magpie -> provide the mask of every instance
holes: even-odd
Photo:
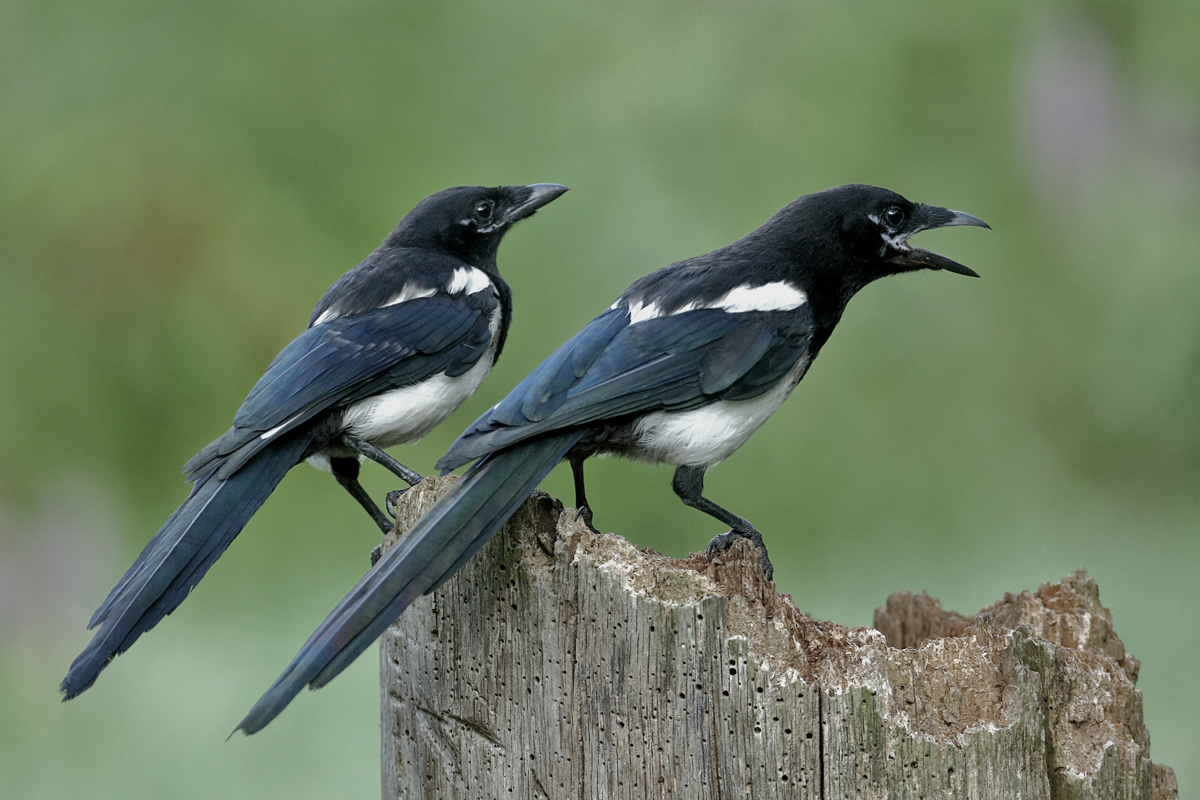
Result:
[[[583,481],[583,461],[591,455],[612,454],[676,466],[671,486],[682,501],[730,527],[708,545],[709,558],[742,536],[757,544],[768,579],[773,571],[760,533],[752,524],[703,496],[705,470],[730,456],[778,409],[807,371],[856,291],[880,277],[924,269],[943,270],[976,277],[978,273],[950,259],[908,244],[911,235],[927,229],[959,225],[989,226],[972,215],[912,202],[889,190],[864,185],[847,185],[798,198],[741,240],[708,254],[678,262],[636,281],[609,307],[538,366],[511,393],[472,424],[436,465],[445,471],[475,461],[462,477],[359,582],[310,637],[292,662],[237,727],[251,735],[276,717],[306,683],[314,689],[325,685],[369,646],[415,599],[436,589],[486,543],[557,463],[565,458],[572,468],[578,510],[591,519]]]
[[[525,186],[450,188],[428,196],[407,214],[374,252],[333,284],[316,305],[307,328],[277,355],[236,413],[232,427],[182,467],[192,485],[188,498],[166,521],[91,618],[88,628],[101,627],[71,666],[59,689],[68,700],[90,687],[106,664],[179,606],[291,468],[304,460],[330,472],[386,533],[393,526],[358,481],[361,460],[369,457],[412,486],[422,477],[380,449],[421,439],[475,392],[502,351],[512,315],[512,293],[496,268],[497,248],[507,230],[568,190],[554,183]]]

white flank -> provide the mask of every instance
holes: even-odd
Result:
[[[460,268],[455,270],[446,291],[450,294],[456,294],[460,293],[473,294],[491,287],[492,283],[485,273],[474,267]]]
[[[447,377],[443,372],[417,384],[401,387],[359,402],[347,409],[343,423],[345,431],[380,447],[386,447],[419,439],[439,424],[470,397],[490,372],[493,364],[500,313],[498,309],[492,314],[492,340],[488,349],[470,370],[456,377]]]
[[[638,449],[634,455],[654,462],[690,466],[711,466],[730,456],[781,406],[804,374],[809,362],[809,358],[803,358],[792,370],[788,376],[767,392],[755,398],[735,401],[720,401],[698,409],[684,412],[657,412],[644,416],[636,425],[635,434],[638,438]]]
[[[309,464],[318,469],[325,472],[332,472],[329,453],[318,453],[311,456],[306,459]],[[364,459],[360,456],[358,460],[361,462]]]
[[[439,424],[470,396],[491,370],[490,358],[484,357],[464,375],[451,378],[441,373],[417,384],[398,388],[358,403],[348,409],[345,416],[345,429],[349,433],[383,448],[421,438]]]
[[[745,285],[734,288],[712,303],[709,307],[718,308],[734,313],[777,311],[792,310],[804,304],[807,300],[805,293],[787,282],[778,281],[755,287]]]

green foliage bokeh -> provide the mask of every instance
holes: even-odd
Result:
[[[472,402],[420,444],[393,452],[424,473],[466,424],[642,273],[739,238],[797,195],[848,182],[869,182],[984,217],[995,232],[961,229],[924,234],[920,243],[976,268],[981,281],[931,273],[885,281],[862,292],[794,397],[741,452],[709,474],[708,495],[753,520],[769,539],[780,585],[809,614],[862,626],[891,591],[924,589],[963,613],[1084,566],[1096,577],[1126,646],[1143,661],[1141,680],[1155,759],[1176,767],[1183,796],[1200,789],[1197,685],[1189,667],[1199,659],[1200,399],[1200,12],[1195,2],[949,3],[277,3],[17,2],[0,7],[0,718],[0,773],[12,797],[360,797],[378,792],[378,685],[371,655],[318,694],[305,694],[260,736],[222,740],[327,611],[365,570],[375,532],[334,481],[306,467],[294,471],[186,604],[69,705],[57,704],[56,685],[86,636],[88,614],[185,492],[177,468],[220,431],[271,357],[301,328],[325,287],[363,257],[421,196],[449,185],[559,181],[574,190],[507,237],[499,262],[515,293],[515,321],[504,357]],[[597,526],[676,556],[700,548],[721,529],[674,499],[667,470],[602,460],[588,466]],[[380,497],[393,482],[368,465],[367,488]],[[545,488],[570,500],[569,476],[556,471]]]

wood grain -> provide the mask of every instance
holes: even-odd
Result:
[[[1152,764],[1136,681],[1138,662],[1124,651],[1094,582],[1080,571],[1057,584],[1007,597],[971,618],[947,612],[925,595],[894,594],[876,613],[875,628],[850,629],[804,616],[761,575],[753,548],[739,544],[711,565],[700,554],[681,561],[634,547],[618,536],[594,534],[548,495],[537,493],[457,576],[410,608],[382,639],[383,798],[764,798],[1140,798],[1163,800],[1177,796],[1171,769]],[[403,531],[450,485],[429,478],[402,498],[397,525]]]

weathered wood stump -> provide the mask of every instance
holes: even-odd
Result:
[[[615,535],[595,535],[551,497],[538,492],[456,577],[409,609],[382,639],[383,798],[944,798],[1175,798],[1173,771],[1151,763],[1137,678],[1138,662],[1121,646],[1094,582],[1081,571],[1032,593],[1011,594],[970,619],[946,611],[925,595],[894,594],[876,614],[875,628],[850,629],[804,616],[762,576],[756,552],[739,544],[710,566],[700,554],[681,561],[636,548]],[[406,494],[396,524],[404,530],[444,491],[447,481],[428,480]]]

